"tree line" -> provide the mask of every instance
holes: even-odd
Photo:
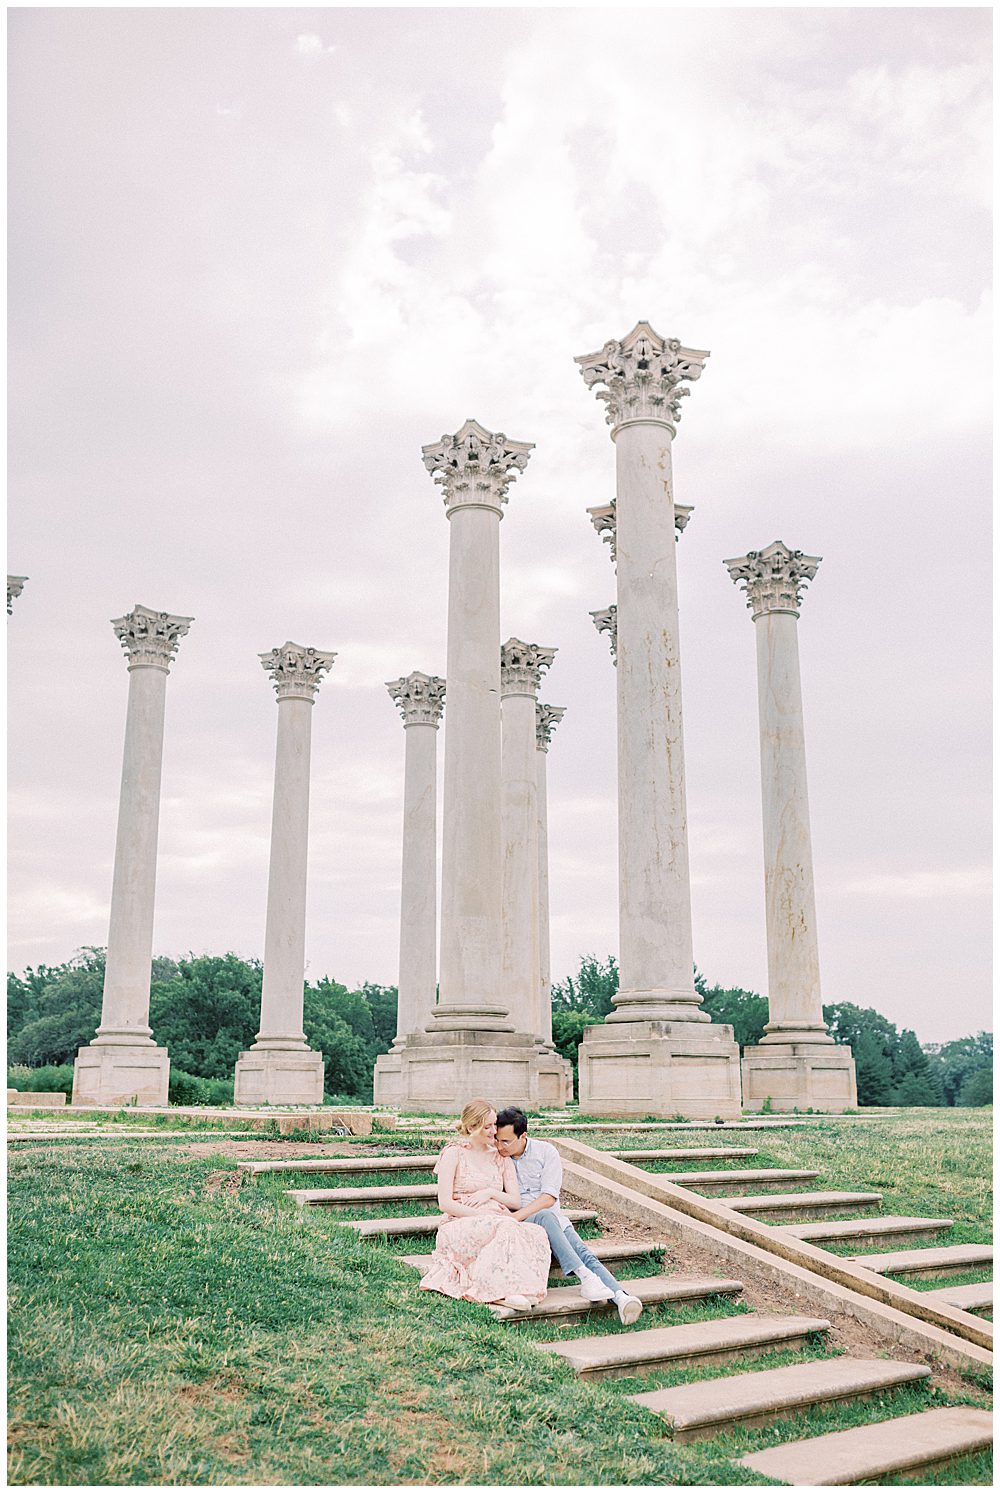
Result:
[[[170,1099],[177,1103],[227,1103],[233,1098],[233,1073],[238,1054],[253,1043],[259,1020],[262,965],[231,954],[153,959],[150,1018],[155,1040],[169,1050],[171,1060]],[[992,1034],[984,1032],[943,1044],[921,1044],[912,1030],[898,1028],[875,1010],[844,1002],[822,1007],[834,1041],[851,1045],[856,1060],[859,1105],[982,1105],[992,1103]],[[87,947],[65,965],[31,967],[22,975],[8,974],[8,1084],[21,1089],[71,1089],[73,1057],[94,1036],[100,1017],[106,951]],[[353,990],[327,977],[305,986],[303,1023],[307,1042],[324,1056],[325,1092],[331,1100],[371,1100],[375,1058],[389,1048],[396,1031],[397,989],[368,982]],[[608,1016],[619,983],[616,960],[584,956],[577,974],[553,985],[553,1041],[576,1070],[578,1049],[585,1027]],[[712,1020],[732,1025],[740,1047],[759,1042],[768,1018],[767,999],[747,990],[709,985],[697,969],[694,983]]]

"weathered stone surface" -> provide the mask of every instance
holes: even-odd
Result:
[[[647,1255],[662,1253],[669,1250],[669,1244],[665,1239],[649,1240],[635,1240],[596,1239],[587,1241],[588,1250],[603,1262],[638,1259]],[[426,1255],[408,1255],[400,1257],[403,1262],[424,1273],[428,1267],[430,1257]],[[553,1258],[552,1273],[558,1278],[567,1278]]]
[[[731,1357],[803,1346],[811,1334],[826,1332],[831,1324],[827,1320],[804,1316],[771,1316],[752,1314],[611,1336],[582,1338],[563,1343],[539,1343],[538,1348],[562,1356],[580,1376],[599,1377],[632,1374],[693,1362],[722,1362]]]
[[[748,1158],[758,1154],[756,1149],[743,1147],[706,1147],[702,1148],[690,1148],[631,1150],[616,1150],[608,1153],[618,1159],[637,1162],[645,1160],[665,1160],[669,1161]],[[614,1128],[609,1126],[594,1127],[604,1129]]]
[[[792,1032],[784,1041],[779,1042],[780,1033],[775,1033],[772,1046],[763,1044],[745,1047],[742,1060],[743,1102],[746,1110],[759,1111],[767,1102],[776,1113],[810,1109],[831,1113],[853,1110],[857,1104],[855,1064],[849,1047],[837,1045],[826,1046],[808,1039],[796,1041]],[[772,1041],[770,1034],[764,1043]]]
[[[992,1445],[992,1417],[988,1411],[966,1406],[928,1410],[918,1414],[797,1441],[742,1457],[740,1464],[781,1482],[797,1486],[851,1485],[929,1468],[968,1454],[987,1449]]]
[[[353,1206],[368,1203],[372,1205],[391,1202],[431,1200],[437,1197],[437,1184],[412,1184],[404,1186],[347,1187],[331,1189],[323,1189],[321,1195],[318,1190],[308,1201],[326,1206]]]
[[[954,1220],[899,1216],[886,1216],[875,1219],[839,1220],[823,1221],[781,1226],[785,1233],[804,1241],[822,1244],[828,1241],[844,1244],[900,1240],[933,1239],[938,1234],[953,1226]]]
[[[881,1204],[883,1194],[875,1192],[853,1192],[832,1190],[792,1194],[758,1194],[728,1197],[719,1200],[726,1206],[736,1211],[766,1218],[793,1219],[821,1218],[832,1213],[857,1212],[864,1210],[877,1210]]]
[[[358,1174],[400,1171],[432,1171],[439,1152],[428,1156],[342,1157],[329,1157],[238,1162],[236,1168],[254,1175],[274,1172],[295,1171],[315,1173]]]
[[[708,1277],[662,1276],[620,1281],[623,1288],[646,1305],[670,1302],[687,1302],[707,1299],[715,1295],[734,1296],[743,1290],[742,1282]],[[604,1313],[617,1311],[614,1301],[597,1303],[585,1299],[577,1286],[553,1288],[547,1291],[544,1301],[528,1311],[519,1311],[501,1306],[490,1307],[497,1319],[514,1321],[543,1319],[555,1321],[570,1321],[593,1311]]]
[[[928,1294],[962,1310],[992,1314],[993,1304],[993,1282],[985,1282],[944,1288],[932,1291]]]
[[[22,1092],[15,1089],[7,1089],[7,1104],[11,1107],[42,1108],[58,1108],[66,1105],[67,1097],[64,1092],[37,1091],[31,1092]]]
[[[730,1189],[751,1184],[758,1186],[775,1186],[792,1182],[803,1182],[815,1179],[820,1173],[810,1170],[769,1168],[756,1170],[736,1171],[712,1171],[700,1172],[692,1171],[660,1172],[656,1174],[674,1183],[704,1193],[724,1192]],[[726,1199],[727,1205],[732,1205],[730,1200]]]
[[[628,1396],[632,1401],[662,1416],[670,1424],[673,1438],[682,1442],[713,1436],[732,1428],[760,1426],[810,1406],[861,1397],[927,1379],[931,1369],[919,1364],[842,1357],[794,1364],[780,1368],[726,1377]]]
[[[739,1049],[732,1039],[732,1027],[689,1020],[649,1020],[615,1024],[610,1021],[587,1028],[579,1052],[581,1105],[591,1114],[643,1117],[684,1115],[694,1120],[740,1115]]]
[[[993,1257],[993,1245],[973,1244],[961,1244],[930,1248],[903,1250],[885,1253],[859,1254],[849,1257],[856,1263],[877,1273],[897,1275],[928,1274],[937,1276],[957,1273],[992,1265]]]
[[[360,1220],[343,1220],[342,1226],[353,1229],[363,1237],[377,1236],[422,1235],[435,1233],[444,1220],[441,1214],[393,1218],[389,1217]],[[325,1199],[322,1192],[318,1193],[308,1190],[289,1190],[288,1195],[299,1206],[323,1205]],[[574,1223],[595,1221],[597,1215],[594,1211],[566,1209],[565,1214]]]

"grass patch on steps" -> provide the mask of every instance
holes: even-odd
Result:
[[[765,1480],[708,1451],[644,1435],[648,1417],[607,1385],[579,1383],[569,1367],[475,1305],[422,1293],[393,1249],[362,1242],[330,1221],[330,1210],[302,1210],[264,1188],[221,1181],[217,1158],[183,1158],[124,1144],[111,1155],[98,1146],[10,1159],[10,1481],[15,1485],[324,1485],[424,1483],[462,1485],[751,1485]]]

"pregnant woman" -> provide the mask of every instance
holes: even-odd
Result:
[[[544,1300],[551,1261],[550,1243],[542,1230],[512,1218],[511,1211],[522,1204],[513,1162],[499,1154],[496,1145],[496,1113],[485,1100],[473,1100],[464,1107],[458,1127],[458,1138],[446,1144],[434,1168],[438,1181],[438,1205],[446,1216],[439,1228],[429,1268],[420,1286],[455,1298],[484,1303],[495,1303],[524,1310]]]

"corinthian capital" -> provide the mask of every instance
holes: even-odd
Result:
[[[534,695],[540,684],[542,672],[550,667],[555,655],[558,650],[524,642],[516,638],[511,638],[501,646],[501,695],[522,694]]]
[[[734,582],[744,588],[753,619],[771,612],[788,612],[798,617],[803,586],[814,578],[822,557],[809,557],[801,551],[789,549],[782,541],[776,540],[761,551],[751,551],[744,556],[724,561]]]
[[[20,596],[23,590],[23,587],[28,577],[7,575],[7,612],[9,616],[12,612],[12,602]]]
[[[536,702],[536,749],[546,752],[551,742],[552,732],[565,715],[566,707],[556,707]]]
[[[129,669],[137,667],[155,667],[168,672],[179,645],[180,640],[188,631],[193,618],[160,612],[136,604],[131,612],[118,619],[112,619],[112,626],[127,656]]]
[[[677,339],[663,339],[645,322],[641,322],[621,341],[608,341],[599,352],[575,358],[588,388],[596,388],[597,398],[607,404],[606,420],[614,428],[629,420],[654,420],[673,428],[680,415],[680,400],[689,393],[688,383],[699,378],[709,353],[683,347]]]
[[[422,448],[423,461],[427,469],[444,489],[444,502],[449,513],[460,506],[484,506],[501,511],[510,483],[526,466],[533,444],[509,440],[503,433],[492,433],[470,418],[455,435],[443,435],[439,442]]]
[[[613,604],[608,608],[590,613],[596,629],[600,633],[606,632],[609,636],[609,640],[613,662],[617,666],[617,606]]]
[[[331,668],[337,655],[333,652],[323,652],[311,647],[305,647],[289,641],[280,647],[259,655],[263,668],[273,679],[278,701],[295,698],[313,701],[323,677]]]
[[[438,729],[444,707],[446,684],[444,679],[415,671],[409,675],[387,683],[388,692],[401,711],[404,728],[415,724],[428,725]]]
[[[612,563],[617,564],[617,535],[616,500],[612,499],[609,505],[587,508],[593,526],[602,539],[609,544]],[[674,504],[675,539],[679,540],[680,535],[686,527],[693,511],[693,506]]]

